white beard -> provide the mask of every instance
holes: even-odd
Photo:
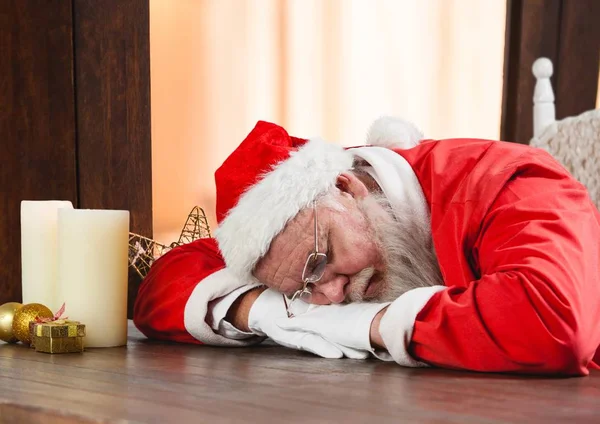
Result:
[[[384,257],[385,265],[385,272],[378,284],[378,291],[367,299],[363,295],[371,277],[376,273],[374,268],[366,268],[352,277],[350,282],[349,301],[376,301],[380,302],[393,301],[405,292],[414,288],[443,284],[443,280],[428,227],[429,223],[424,217],[416,216],[414,210],[408,205],[403,205],[393,208],[383,194],[372,193],[358,203],[359,208],[367,220]]]

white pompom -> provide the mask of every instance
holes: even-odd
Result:
[[[412,123],[396,117],[385,116],[376,120],[371,126],[368,132],[366,144],[383,147],[392,148],[408,149],[418,145],[420,141],[424,138],[422,131]]]

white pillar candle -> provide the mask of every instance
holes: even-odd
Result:
[[[129,211],[112,210],[65,210],[58,211],[58,282],[57,299],[66,304],[65,315],[86,325],[85,347],[108,347],[125,345],[127,341],[127,303]]]
[[[21,242],[22,298],[23,304],[32,303],[41,303],[55,312],[59,306],[55,298],[57,275],[57,224],[58,210],[62,208],[73,209],[71,201],[21,201]]]

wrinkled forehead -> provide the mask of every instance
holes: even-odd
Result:
[[[289,221],[282,231],[273,240],[265,255],[257,264],[254,270],[254,276],[262,282],[283,292],[297,289],[297,285],[301,282],[302,271],[307,258],[314,250],[315,245],[314,230],[314,209],[310,207],[303,210],[293,219]],[[319,209],[318,214],[318,232],[319,250],[324,253],[325,249],[328,219],[327,214]]]
[[[286,224],[284,228],[272,241],[268,250],[263,258],[259,261],[259,265],[263,262],[272,260],[285,259],[293,254],[309,254],[314,248],[314,214],[311,206],[302,210],[291,220]],[[322,224],[318,223],[319,233],[321,233]]]

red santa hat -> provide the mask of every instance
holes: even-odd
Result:
[[[272,241],[283,229],[287,223],[322,194],[334,187],[338,176],[345,171],[352,170],[353,156],[350,151],[337,144],[327,142],[319,138],[303,139],[292,137],[281,127],[271,123],[260,121],[234,152],[229,156],[215,174],[217,194],[217,217],[219,224],[215,236],[228,268],[242,278],[253,279],[252,272],[258,260],[266,254]],[[374,122],[369,131],[366,144],[399,149],[414,147],[423,138],[421,132],[413,125],[398,118],[384,117]]]

